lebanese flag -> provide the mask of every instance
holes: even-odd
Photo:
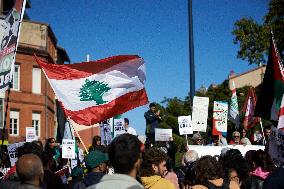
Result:
[[[284,127],[284,96],[283,94],[281,106],[279,112],[279,116],[278,127],[276,128],[281,129],[283,129]]]
[[[255,92],[253,87],[252,86],[249,90],[246,101],[243,107],[243,112],[245,112],[245,116],[243,122],[243,126],[246,131],[254,126],[260,121],[258,117],[255,117],[254,112],[256,101],[256,97]]]
[[[148,103],[148,99],[144,85],[146,79],[144,62],[142,58],[136,55],[119,55],[96,61],[87,62],[72,64],[66,64],[62,65],[52,64],[44,61],[35,56],[36,61],[42,69],[62,106],[66,117],[70,117],[73,121],[81,125],[92,125],[107,119]]]

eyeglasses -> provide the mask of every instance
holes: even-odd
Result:
[[[196,139],[196,141],[202,141],[202,139]]]
[[[234,136],[234,138],[239,138],[241,136]]]

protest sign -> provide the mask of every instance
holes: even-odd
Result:
[[[106,120],[100,124],[101,144],[105,145],[109,145],[110,144],[112,140],[111,127],[109,121],[110,120]]]
[[[270,137],[269,149],[269,153],[275,165],[280,166],[282,166],[284,163],[284,131],[280,130],[275,127],[272,127],[272,129]]]
[[[75,158],[75,140],[69,139],[63,139],[62,142],[62,158],[73,159]]]
[[[214,101],[213,116],[213,124],[215,128],[218,132],[227,132],[227,123],[228,107],[228,103],[226,102],[218,101]]]
[[[17,149],[21,146],[23,146],[25,142],[20,142],[18,143],[10,144],[9,143],[7,147],[10,160],[11,164],[11,166],[14,166],[17,160],[18,160],[18,156]]]
[[[209,98],[207,97],[200,97],[194,96],[193,103],[192,123],[193,132],[194,131],[206,132],[207,126],[208,110],[209,102]]]
[[[37,140],[35,128],[33,127],[26,127],[26,142],[33,142],[31,141]]]
[[[190,134],[194,134],[193,133],[191,122],[191,116],[180,116],[178,117],[179,131],[180,135]]]
[[[169,140],[172,136],[172,129],[160,129],[156,128],[155,131],[155,141],[169,141]]]
[[[115,137],[122,134],[126,133],[125,129],[123,125],[124,121],[123,119],[114,119],[114,137]]]

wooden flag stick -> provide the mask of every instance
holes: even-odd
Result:
[[[88,150],[85,145],[78,132],[73,126],[70,120],[71,120],[69,116],[68,119],[70,125],[77,135],[81,142],[87,154],[88,154]]]

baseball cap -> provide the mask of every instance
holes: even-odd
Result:
[[[109,160],[108,155],[107,153],[104,153],[100,151],[94,150],[96,151],[93,151],[89,152],[85,158],[85,163],[87,167],[92,169],[96,167],[104,162]]]

